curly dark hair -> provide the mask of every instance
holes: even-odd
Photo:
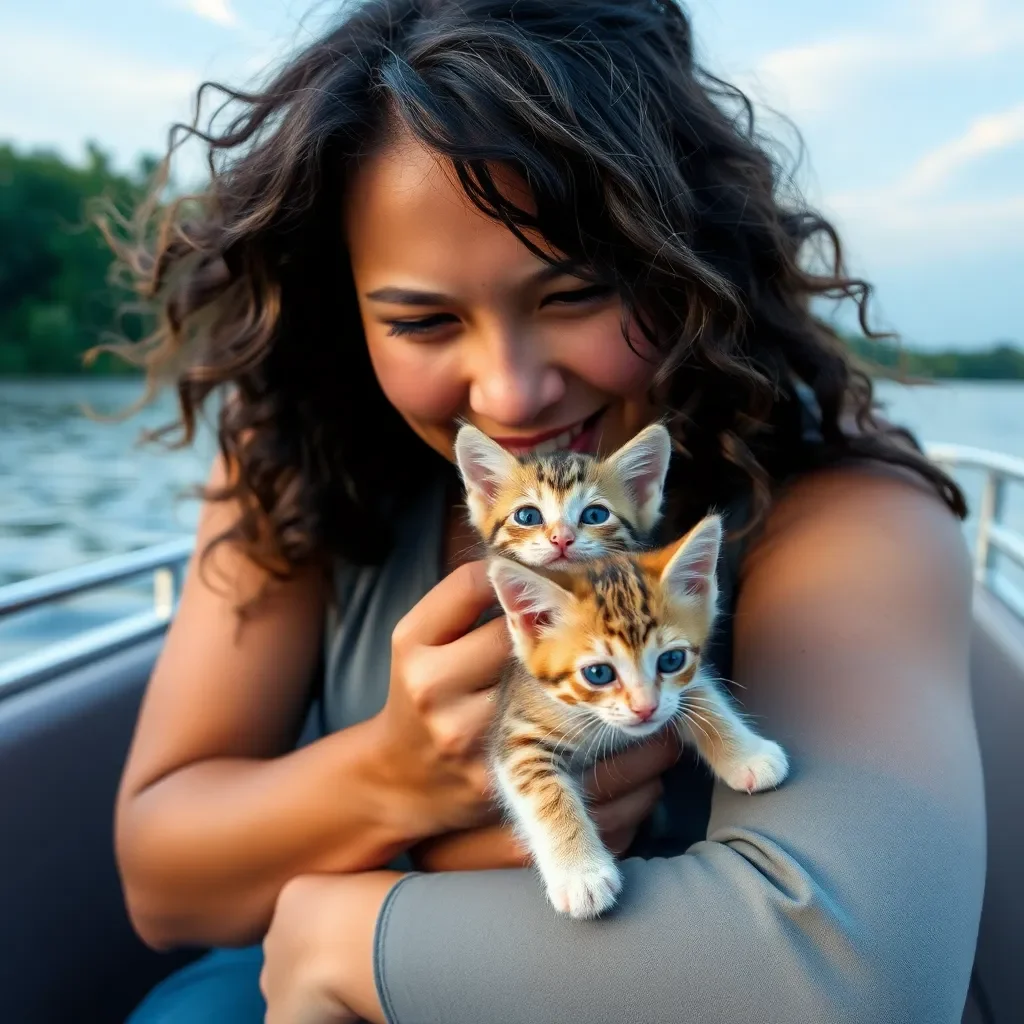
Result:
[[[697,66],[688,16],[673,0],[357,0],[343,4],[336,27],[293,58],[261,92],[243,92],[207,83],[198,92],[196,122],[172,132],[171,155],[184,136],[205,143],[212,179],[206,191],[161,208],[156,195],[108,233],[141,298],[158,314],[157,329],[130,352],[156,382],[174,376],[180,406],[179,443],[191,442],[203,404],[215,390],[228,395],[218,411],[218,446],[235,471],[229,485],[210,497],[239,499],[243,512],[226,536],[278,575],[321,559],[377,560],[389,546],[389,510],[441,461],[406,426],[382,394],[369,361],[340,225],[345,185],[356,168],[400,127],[449,159],[467,196],[546,260],[529,236],[537,232],[568,262],[616,286],[627,318],[634,318],[663,355],[659,376],[668,393],[670,425],[687,459],[680,515],[691,520],[744,491],[752,497],[753,523],[762,518],[776,486],[791,474],[846,459],[867,459],[911,469],[930,483],[958,516],[966,515],[961,490],[922,455],[910,435],[875,419],[870,378],[854,365],[837,333],[810,310],[815,297],[853,300],[866,334],[869,285],[847,275],[836,230],[800,200],[756,127],[753,107],[743,93]],[[492,170],[511,167],[528,186],[534,208],[522,209],[498,189]],[[820,412],[820,437],[810,442],[802,430],[801,390],[812,393]],[[203,95],[216,89],[227,98],[205,131],[199,127]],[[211,127],[226,108],[235,114],[219,131]]]

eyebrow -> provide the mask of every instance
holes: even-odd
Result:
[[[454,298],[443,293],[399,287],[386,286],[367,293],[365,297],[371,300],[391,304],[414,306],[430,306],[449,305],[455,302]],[[524,284],[541,285],[564,276],[578,276],[578,271],[565,264],[557,264],[544,267],[525,279]]]

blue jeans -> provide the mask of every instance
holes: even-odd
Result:
[[[266,1007],[259,989],[259,976],[263,963],[262,947],[258,945],[241,949],[217,949],[170,975],[155,987],[129,1017],[125,1024],[263,1024]]]

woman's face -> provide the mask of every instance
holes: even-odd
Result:
[[[610,290],[569,274],[554,272],[501,224],[481,213],[464,194],[449,164],[408,136],[386,148],[360,168],[348,197],[344,226],[370,356],[384,394],[418,435],[449,460],[460,420],[468,421],[517,454],[540,447],[607,453],[624,443],[657,415],[648,397],[655,367],[653,350],[637,331],[632,345],[648,359],[632,351],[623,336],[621,303]],[[516,199],[517,183],[510,175],[497,183]]]

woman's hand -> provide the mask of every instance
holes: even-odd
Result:
[[[383,1021],[373,976],[373,938],[378,912],[391,888],[402,876],[397,872],[380,871],[349,875],[309,875],[293,878],[279,893],[273,918],[263,944],[264,964],[260,977],[260,989],[267,1003],[266,1024],[355,1024],[360,1020]]]
[[[394,799],[395,808],[410,836],[418,838],[479,826],[493,816],[483,744],[496,708],[492,691],[511,650],[504,619],[496,619],[476,629],[470,628],[495,601],[483,561],[461,565],[422,598],[395,628],[392,640],[391,680],[386,704],[375,722],[382,744],[380,766]]]
[[[618,857],[629,848],[641,823],[651,814],[662,793],[661,775],[677,761],[680,749],[678,738],[673,730],[666,730],[649,741],[599,763],[586,775],[585,788],[591,799],[590,812],[607,847]],[[528,866],[530,855],[507,824],[494,824],[428,838],[410,851],[417,869],[427,871],[480,870]]]

